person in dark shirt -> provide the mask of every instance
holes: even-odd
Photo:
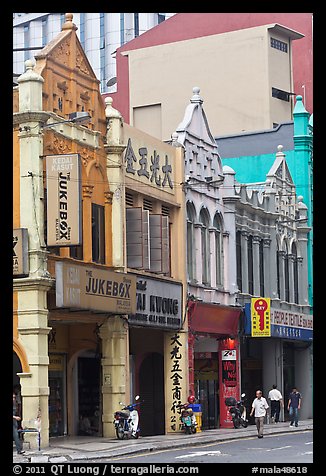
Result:
[[[293,387],[291,394],[290,392],[287,408],[289,412],[290,418],[290,426],[293,426],[294,423],[296,427],[298,427],[299,409],[300,411],[302,397],[300,393],[297,389],[296,387]]]
[[[13,394],[13,438],[15,442],[17,453],[18,454],[24,454],[25,452],[22,447],[22,443],[19,438],[18,431],[18,423],[21,419],[21,417],[17,415],[17,411],[16,396],[14,392]]]

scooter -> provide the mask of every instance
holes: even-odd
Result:
[[[225,400],[225,404],[229,407],[229,411],[231,415],[234,427],[234,428],[238,429],[242,425],[245,429],[248,425],[248,421],[246,417],[246,408],[244,402],[245,393],[241,393],[241,398],[238,402],[234,397],[227,397]]]
[[[197,423],[196,418],[193,412],[192,408],[190,408],[188,403],[184,403],[186,404],[181,404],[176,407],[181,408],[181,410],[180,419],[182,423],[182,429],[185,433],[186,434],[192,434],[196,433]]]
[[[139,423],[139,416],[137,411],[136,406],[141,403],[136,401],[140,399],[139,394],[135,398],[136,402],[132,404],[126,405],[121,402],[118,403],[123,406],[122,411],[116,411],[114,414],[114,424],[117,438],[121,440],[125,438],[127,439],[132,438],[136,439],[139,437],[140,429],[138,425]]]

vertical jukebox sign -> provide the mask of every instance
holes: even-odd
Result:
[[[72,246],[81,244],[81,216],[82,212],[81,205],[81,183],[80,160],[78,154],[69,154],[65,155],[52,155],[46,157],[47,201],[47,246]]]

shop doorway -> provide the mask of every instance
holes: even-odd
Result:
[[[286,408],[289,396],[295,384],[295,351],[293,343],[283,343],[283,386],[284,384],[283,393],[284,403]],[[284,412],[284,417],[285,421],[289,420],[289,416],[288,412]]]
[[[139,375],[139,392],[141,399],[143,402],[140,408],[140,427],[142,436],[148,436],[164,434],[165,432],[165,409],[164,386],[164,357],[160,354],[155,352],[147,355],[143,360],[140,366]]]
[[[21,390],[20,379],[18,375],[17,374],[22,372],[22,366],[19,358],[15,352],[13,352],[13,391],[16,395],[16,415],[20,416],[22,420],[23,418],[23,407],[22,403]],[[22,429],[22,424],[20,420],[18,423],[18,429]],[[22,439],[22,434],[21,437]]]
[[[218,376],[218,356],[217,352],[210,352],[208,353],[198,353],[198,356],[195,356],[195,395],[198,402],[202,407],[202,430],[219,428],[219,399]]]
[[[78,422],[78,435],[101,436],[102,432],[101,417],[102,410],[101,407],[101,396],[100,392],[101,388],[101,362],[99,357],[91,353],[78,357]]]
[[[49,436],[52,437],[62,436],[67,434],[66,409],[66,356],[63,354],[51,354],[49,356],[49,391],[50,389],[49,398]]]

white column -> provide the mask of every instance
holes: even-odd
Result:
[[[241,258],[242,276],[242,293],[247,293],[249,292],[248,281],[248,234],[247,232],[242,230],[241,233],[241,254],[242,260]]]
[[[53,282],[47,271],[47,253],[44,241],[43,173],[43,137],[41,131],[41,125],[48,119],[48,114],[42,111],[42,85],[44,81],[42,77],[34,71],[34,62],[29,59],[26,63],[26,72],[19,77],[19,112],[14,114],[14,123],[19,125],[20,175],[20,227],[28,229],[29,243],[29,266],[30,272],[28,278],[14,279],[14,288],[18,293],[18,326],[19,338],[26,351],[31,372],[29,378],[21,379],[23,406],[24,426],[34,426],[37,419],[41,427],[41,440],[43,448],[49,444],[48,398],[49,393],[48,380],[48,333],[50,329],[48,325],[47,293]],[[32,448],[37,448],[37,442],[32,434],[25,434],[25,441],[29,441]]]
[[[105,147],[107,154],[107,173],[110,186],[110,190],[112,193],[112,221],[113,225],[112,234],[112,256],[113,266],[123,269],[126,265],[125,220],[125,193],[124,182],[123,159],[122,155],[125,147],[122,143],[122,118],[119,112],[112,107],[112,97],[105,97],[106,104],[107,132],[107,144]]]
[[[259,250],[259,246],[260,240],[258,236],[253,236],[252,244],[253,246],[253,268],[254,290],[254,295],[256,296],[260,296],[260,269]]]

